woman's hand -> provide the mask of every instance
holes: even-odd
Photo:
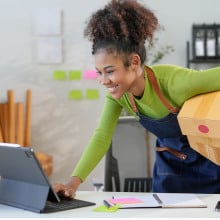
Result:
[[[53,184],[53,188],[54,190],[59,196],[64,197],[73,198],[75,195],[75,193],[81,183],[82,182],[80,178],[76,177],[72,177],[68,183],[66,184],[57,183]]]

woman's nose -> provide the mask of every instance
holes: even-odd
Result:
[[[103,85],[108,84],[109,80],[110,81],[108,77],[104,74],[102,75],[100,75],[99,78],[99,83]]]

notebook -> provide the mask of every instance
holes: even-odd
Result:
[[[1,143],[0,146],[0,203],[11,206],[39,213],[45,213],[54,212],[90,206],[95,205],[93,202],[75,199],[61,199],[53,189],[47,177],[44,173],[38,160],[37,159],[33,149],[29,147],[22,147],[16,144]]]
[[[184,193],[153,193],[145,196],[138,196],[138,195],[131,197],[121,197],[119,198],[115,197],[109,200],[110,204],[119,204],[121,209],[130,208],[206,208],[207,206],[196,194]]]

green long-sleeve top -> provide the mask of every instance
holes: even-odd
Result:
[[[173,65],[157,65],[149,67],[154,71],[159,86],[162,92],[171,105],[180,108],[186,100],[193,96],[203,93],[220,90],[220,67],[213,68],[206,70],[194,70]],[[129,99],[127,94],[123,95],[120,99],[116,100],[112,98],[108,91],[106,94],[104,106],[98,125],[85,150],[72,175],[78,176],[83,182],[89,174],[96,166],[106,153],[110,145],[112,137],[120,115],[122,108],[125,108],[130,114],[135,116],[135,114],[132,110]],[[145,72],[145,90],[141,99],[134,99],[139,112],[142,114],[155,119],[161,118],[165,116],[169,113],[166,107],[164,106],[152,87]]]

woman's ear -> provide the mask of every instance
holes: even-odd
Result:
[[[132,54],[131,57],[131,64],[132,70],[138,74],[140,71],[139,70],[141,66],[141,62],[140,58],[138,54]]]
[[[141,65],[141,61],[139,55],[137,54],[132,54],[131,57],[131,65],[135,67],[139,67]]]

